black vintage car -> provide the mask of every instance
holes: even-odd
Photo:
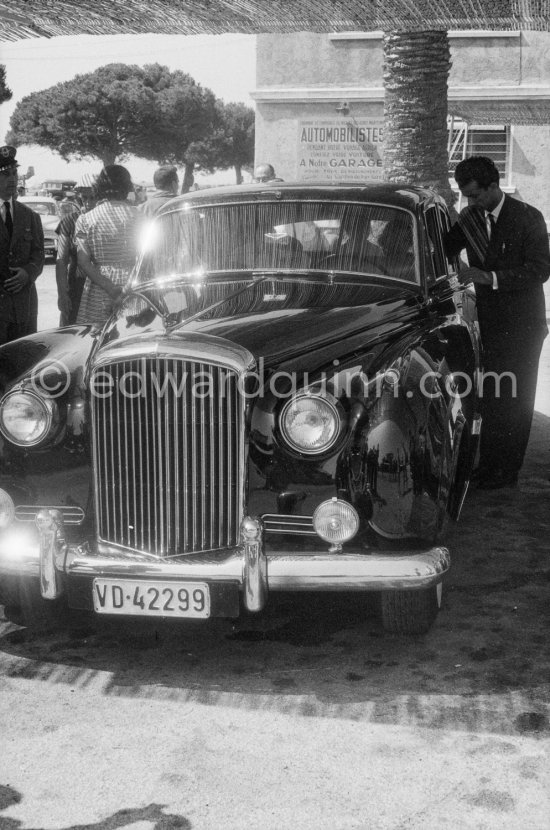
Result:
[[[142,254],[122,300],[102,330],[80,325],[38,334],[1,347],[0,592],[4,604],[15,606],[36,587],[37,603],[61,602],[99,614],[205,618],[262,610],[271,591],[371,591],[379,594],[383,626],[397,632],[425,632],[436,617],[450,556],[443,544],[447,520],[458,518],[472,465],[480,421],[477,412],[478,338],[470,304],[443,249],[442,236],[450,221],[443,201],[428,189],[383,185],[292,185],[279,182],[196,192],[168,202],[144,234]]]

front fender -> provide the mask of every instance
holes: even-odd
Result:
[[[415,539],[431,542],[439,537],[446,513],[449,493],[449,472],[459,432],[454,426],[460,412],[460,400],[449,398],[444,387],[444,375],[439,364],[435,363],[423,349],[419,347],[397,361],[373,381],[368,401],[368,415],[354,439],[354,452],[361,459],[357,465],[362,473],[363,486],[371,504],[370,526],[382,538],[393,540]]]
[[[27,380],[35,385],[39,385],[47,393],[54,395],[65,394],[74,383],[74,376],[82,376],[82,369],[86,362],[96,339],[97,329],[91,326],[71,326],[64,328],[40,332],[8,343],[0,347],[0,395],[4,394],[14,386]]]
[[[0,347],[0,399],[9,391],[19,386],[29,387],[54,399],[60,414],[59,423],[45,444],[27,448],[17,446],[6,439],[0,439],[0,485],[9,490],[32,490],[30,482],[36,474],[58,473],[75,465],[75,448],[78,456],[83,454],[86,412],[83,382],[85,365],[95,342],[97,329],[90,326],[74,326],[35,334],[12,342]]]

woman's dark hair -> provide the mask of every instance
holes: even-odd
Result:
[[[130,192],[134,189],[130,174],[126,168],[120,165],[106,165],[99,173],[93,187],[93,192],[94,198],[98,201],[105,199],[112,199],[125,200]]]
[[[489,187],[492,183],[499,183],[500,173],[493,160],[488,157],[482,156],[471,156],[458,164],[455,170],[454,177],[460,189],[473,181],[477,182],[479,187],[485,189]]]

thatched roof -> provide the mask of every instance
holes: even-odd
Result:
[[[36,36],[47,37],[78,34],[161,33],[175,34],[266,33],[309,31],[320,32],[358,30],[399,30],[418,31],[428,29],[528,29],[550,31],[550,0],[95,0],[87,4],[79,0],[0,0],[0,40],[15,40]]]
[[[550,124],[550,102],[549,98],[529,101],[520,99],[505,101],[497,97],[496,91],[494,100],[472,101],[466,101],[450,100],[448,104],[449,113],[471,124],[533,126]]]

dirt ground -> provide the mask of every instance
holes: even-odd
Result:
[[[274,595],[263,615],[198,624],[122,623],[86,618],[62,620],[58,626],[25,628],[0,620],[0,829],[5,830],[108,830],[112,828],[208,830],[403,830],[407,829],[550,830],[550,405],[546,404],[550,383],[550,351],[547,341],[531,441],[518,489],[469,493],[460,522],[451,531],[452,572],[447,580],[444,605],[433,629],[423,637],[399,637],[382,631],[371,600],[343,595]]]

